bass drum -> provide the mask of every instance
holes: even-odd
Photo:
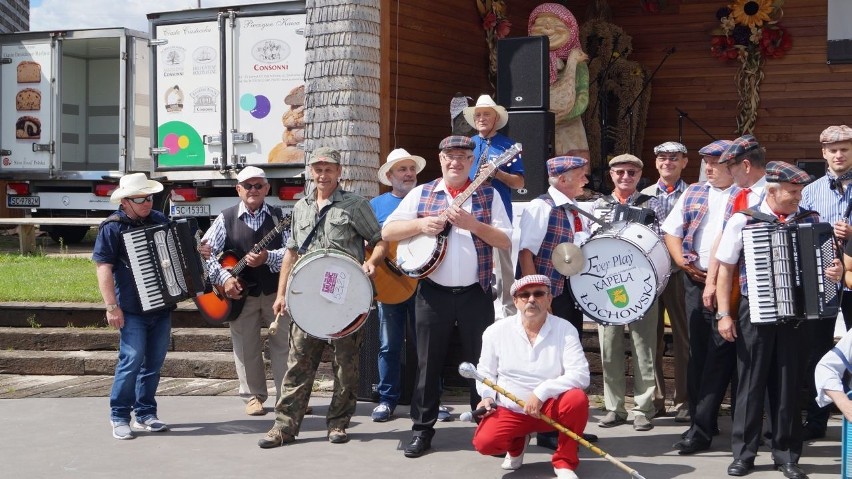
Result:
[[[294,266],[289,276],[285,298],[288,312],[296,325],[306,333],[314,337],[325,340],[342,338],[356,332],[365,322],[372,307],[374,295],[372,284],[358,262],[352,257],[342,252],[330,250],[316,250],[301,257]]]
[[[639,223],[617,222],[599,231],[580,247],[586,262],[584,268],[580,273],[570,277],[570,286],[579,307],[593,320],[604,325],[627,324],[641,319],[667,284],[671,268],[670,255],[662,240],[648,227]]]

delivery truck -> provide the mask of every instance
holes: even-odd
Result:
[[[151,171],[150,138],[149,46],[147,33],[120,28],[50,32],[30,32],[0,35],[0,179],[6,182],[6,206],[24,210],[33,217],[60,217],[69,218],[106,217],[116,206],[109,203],[109,196],[121,175],[128,171]],[[80,241],[88,230],[89,226],[68,224],[43,228],[55,239],[63,238],[68,242]]]

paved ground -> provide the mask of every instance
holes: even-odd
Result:
[[[271,426],[273,416],[249,417],[242,414],[243,403],[225,386],[216,396],[163,396],[159,398],[160,417],[172,425],[172,431],[158,434],[144,433],[131,442],[112,439],[107,415],[108,403],[106,397],[31,397],[20,399],[0,399],[0,460],[3,477],[113,478],[119,473],[141,478],[182,478],[269,477],[274,474],[308,478],[315,477],[371,478],[386,477],[458,478],[463,477],[520,479],[553,477],[547,450],[531,445],[522,469],[510,473],[499,469],[500,459],[478,455],[470,445],[474,424],[461,422],[439,423],[433,451],[418,459],[406,459],[400,451],[411,437],[407,406],[398,407],[394,421],[373,424],[368,417],[374,404],[361,402],[350,427],[351,441],[345,446],[326,443],[324,414],[331,398],[321,391],[311,399],[315,415],[306,418],[296,444],[272,450],[261,450],[254,444]],[[670,447],[685,428],[670,418],[657,419],[655,429],[645,433],[635,432],[629,425],[605,430],[593,424],[603,414],[593,407],[589,430],[602,437],[597,446],[636,470],[645,478],[723,478],[730,459],[729,446],[730,418],[720,418],[721,433],[710,452],[688,457],[679,456]],[[828,439],[806,444],[801,464],[812,479],[838,478],[840,470],[840,422],[836,417],[830,424]],[[629,475],[581,446],[581,465],[577,473],[583,478],[623,478]],[[44,387],[48,383],[68,382],[20,378],[0,377],[0,391],[7,393],[14,381],[18,391],[41,386],[43,396],[68,394],[68,388]],[[762,448],[755,471],[747,477],[758,479],[784,477],[770,468],[769,452]],[[455,414],[465,411],[460,398],[444,398]],[[214,395],[212,383],[206,385]]]

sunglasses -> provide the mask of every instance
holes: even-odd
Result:
[[[636,170],[612,170],[615,175],[618,176],[622,176],[626,174],[630,177],[634,177],[639,172]]]
[[[246,183],[240,183],[240,184],[245,190],[250,191],[254,189],[259,191],[267,185],[264,183],[258,183],[254,184]]]
[[[540,298],[545,296],[549,292],[541,290],[537,290],[535,291],[523,291],[515,294],[515,298],[526,300],[532,296],[536,298]]]
[[[126,198],[130,201],[136,204],[143,204],[147,202],[152,202],[153,200],[153,195],[149,195],[145,197]]]

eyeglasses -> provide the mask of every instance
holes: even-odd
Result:
[[[636,170],[612,170],[613,173],[617,176],[622,176],[626,174],[630,177],[634,177],[639,172]]]
[[[514,296],[516,298],[527,300],[532,296],[536,298],[541,298],[548,294],[549,291],[537,290],[535,291],[524,291],[516,293]]]
[[[443,156],[448,161],[450,161],[463,162],[473,158],[473,155],[450,155],[445,153]]]
[[[267,185],[264,183],[258,183],[254,184],[246,183],[240,183],[240,184],[245,190],[250,191],[254,189],[259,191]]]
[[[126,198],[130,201],[136,204],[143,204],[146,202],[152,202],[153,200],[153,195],[147,195],[149,196],[142,197]]]
[[[679,158],[675,155],[671,156],[658,156],[656,157],[657,161],[666,162],[675,162],[679,161]]]

